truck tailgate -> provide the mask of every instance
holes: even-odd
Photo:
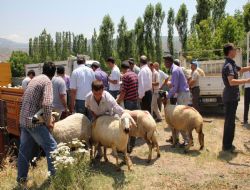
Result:
[[[200,95],[222,95],[224,87],[224,84],[221,76],[207,76],[205,77],[200,77],[199,81],[200,87]]]

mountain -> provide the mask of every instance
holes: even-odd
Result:
[[[9,40],[8,39],[0,38],[0,61],[4,61],[8,60],[11,55],[12,51],[20,50],[23,51],[28,52],[28,44],[24,43],[20,43]]]

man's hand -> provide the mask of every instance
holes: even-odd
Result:
[[[246,83],[250,83],[250,78],[248,78],[247,80],[246,78]]]

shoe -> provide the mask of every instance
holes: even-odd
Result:
[[[231,148],[227,148],[223,147],[222,150],[226,152],[235,153],[239,152],[238,151],[237,148],[233,145],[232,144]]]

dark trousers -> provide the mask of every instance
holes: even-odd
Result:
[[[199,87],[195,87],[191,89],[192,97],[192,107],[194,107],[198,112],[199,110],[199,103],[200,89]]]
[[[152,91],[150,90],[145,92],[145,96],[142,98],[141,105],[141,110],[147,110],[150,114],[151,112],[151,107],[152,95]]]
[[[248,121],[249,106],[250,102],[250,88],[245,88],[244,97],[244,123],[247,123]]]
[[[109,91],[110,94],[116,99],[119,93],[119,91]]]
[[[229,102],[225,102],[224,104],[225,106],[225,121],[224,125],[223,142],[223,149],[226,150],[231,149],[234,137],[235,129],[235,124],[236,112],[238,104],[238,101],[233,101]]]
[[[159,96],[157,100],[158,107],[160,112],[161,112],[162,108],[162,98]]]
[[[84,114],[90,121],[92,119],[92,115],[90,111],[85,107],[85,100],[76,100],[75,107],[75,112],[78,113]]]

